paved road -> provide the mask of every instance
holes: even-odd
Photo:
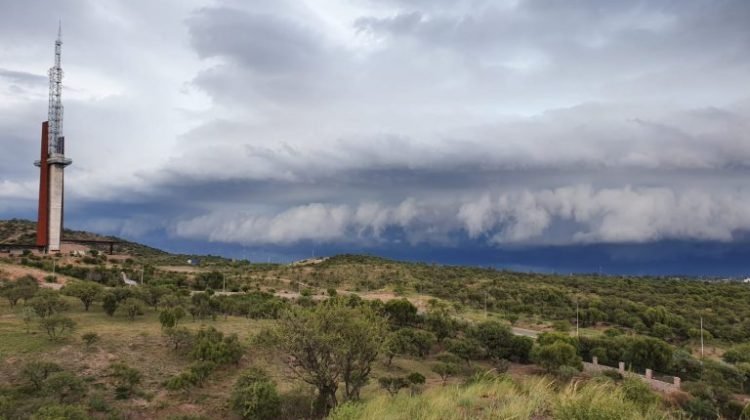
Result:
[[[538,335],[541,332],[532,330],[515,327],[512,327],[512,332],[516,335],[530,337],[536,339]]]

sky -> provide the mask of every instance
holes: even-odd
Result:
[[[40,127],[47,113],[47,69],[51,66],[58,21],[62,21],[66,152],[74,163],[66,169],[66,227],[120,236],[171,250],[284,262],[317,254],[353,252],[438,263],[483,265],[531,271],[659,274],[750,275],[750,129],[750,2],[743,0],[652,0],[648,1],[552,0],[161,0],[0,0],[0,218],[35,218]]]

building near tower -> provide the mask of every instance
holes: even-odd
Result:
[[[65,139],[63,133],[63,107],[61,98],[63,71],[61,67],[61,57],[62,39],[60,26],[55,44],[55,59],[53,67],[49,71],[49,95],[48,120],[42,123],[41,146],[41,157],[34,164],[40,168],[40,177],[36,245],[48,252],[60,252],[62,237],[64,213],[64,169],[73,162],[65,156]]]

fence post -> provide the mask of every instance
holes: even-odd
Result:
[[[645,371],[645,375],[646,379],[652,379],[653,374],[652,369],[646,369]]]
[[[593,365],[598,366],[598,357],[593,355],[592,360]]]
[[[625,363],[623,362],[619,362],[618,367],[618,372],[621,374],[625,374]]]

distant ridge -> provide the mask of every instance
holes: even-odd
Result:
[[[68,240],[72,239],[79,240],[115,240],[121,242],[115,246],[115,252],[118,253],[136,256],[165,256],[170,254],[166,252],[146,245],[128,241],[114,236],[107,236],[89,232],[64,229],[63,234],[63,238]],[[8,220],[0,220],[0,243],[13,244],[34,244],[36,236],[36,222],[24,219],[12,219]]]

